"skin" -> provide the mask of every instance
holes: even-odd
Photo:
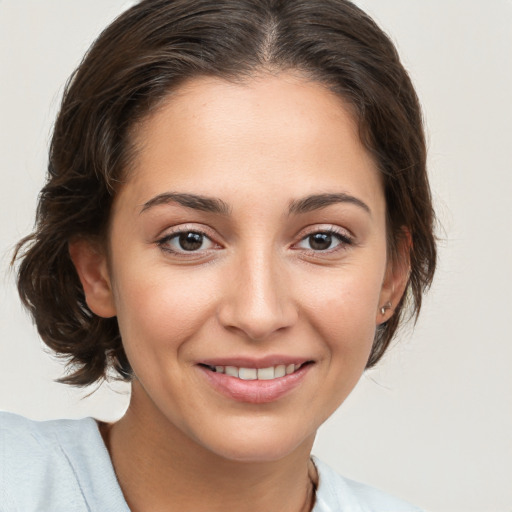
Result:
[[[324,87],[293,74],[262,75],[240,85],[209,78],[195,78],[170,95],[167,102],[135,129],[134,138],[139,150],[131,172],[115,199],[110,224],[109,245],[105,251],[84,240],[69,246],[91,310],[102,317],[117,316],[126,352],[135,374],[130,405],[125,417],[105,430],[105,437],[124,495],[132,511],[182,510],[298,511],[309,507],[309,478],[313,476],[309,455],[317,429],[348,396],[365,369],[377,325],[389,318],[392,308],[381,314],[382,304],[397,303],[405,287],[406,265],[393,265],[386,256],[385,198],[376,165],[358,138],[356,124],[344,102]],[[310,361],[299,385],[279,399],[264,404],[232,400],[211,386],[199,362],[213,358],[245,357],[254,361],[266,356],[295,358]],[[225,211],[218,213],[199,210],[162,198],[161,194],[192,194],[221,200]],[[344,194],[344,199],[299,212],[289,207],[310,195]],[[205,232],[203,244],[198,251],[183,251],[175,234],[181,232]],[[310,235],[335,231],[328,249],[317,250]]]

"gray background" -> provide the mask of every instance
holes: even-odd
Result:
[[[429,137],[431,178],[437,209],[443,225],[440,270],[417,327],[405,331],[378,369],[368,372],[343,407],[322,427],[314,452],[345,475],[381,487],[433,512],[512,512],[512,372],[512,343],[510,334],[512,270],[512,2],[508,0],[361,0],[357,3],[370,12],[393,38],[417,86],[424,108]],[[126,386],[106,385],[90,398],[82,398],[92,390],[71,390],[52,381],[62,373],[59,364],[44,353],[33,326],[19,305],[8,269],[11,246],[31,229],[37,194],[43,182],[49,135],[64,82],[98,32],[131,2],[120,0],[4,0],[0,2],[0,317],[0,408],[38,419],[91,415],[108,420],[121,416],[129,396]]]

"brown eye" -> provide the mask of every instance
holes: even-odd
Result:
[[[316,233],[309,236],[309,244],[311,249],[320,251],[325,250],[331,248],[332,240],[333,236],[329,233]]]
[[[318,252],[322,252],[333,251],[351,245],[353,242],[351,238],[344,234],[329,230],[327,231],[320,231],[312,233],[304,237],[297,245],[298,248]]]
[[[178,238],[179,245],[182,250],[187,251],[195,251],[201,248],[203,244],[204,239],[204,235],[194,232],[189,232],[185,233],[181,233]]]
[[[166,251],[173,253],[180,253],[182,254],[206,251],[217,246],[208,236],[203,233],[194,231],[181,231],[169,235],[158,241],[159,246]]]

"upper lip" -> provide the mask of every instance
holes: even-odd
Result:
[[[269,355],[259,358],[238,356],[234,357],[222,357],[210,358],[198,361],[198,364],[210,366],[230,366],[246,368],[266,368],[280,365],[301,364],[312,361],[312,359],[298,356],[282,355]]]

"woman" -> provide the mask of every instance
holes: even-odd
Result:
[[[413,88],[391,42],[366,15],[346,0],[251,1],[229,0],[144,0],[126,12],[102,33],[70,80],[54,130],[50,154],[48,181],[41,194],[36,231],[18,246],[20,294],[47,346],[70,359],[71,372],[61,381],[81,387],[112,376],[132,381],[129,411],[114,425],[89,420],[36,423],[11,415],[2,415],[1,510],[156,510],[383,511],[418,510],[383,493],[343,478],[309,455],[317,429],[347,397],[365,369],[379,362],[408,307],[417,314],[436,265],[432,207],[425,166],[425,148],[420,108]]]

